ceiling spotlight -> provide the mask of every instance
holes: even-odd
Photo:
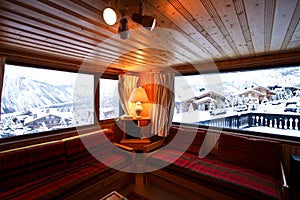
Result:
[[[118,29],[118,33],[120,38],[123,39],[128,39],[130,35],[130,34],[128,26],[128,20],[126,18],[122,18],[121,20],[120,18],[120,25]]]
[[[143,26],[146,30],[151,31],[154,29],[156,21],[154,17],[146,15],[142,16],[144,15],[140,14],[135,13],[131,15],[133,16],[131,17],[133,21]]]
[[[114,25],[117,21],[117,15],[115,11],[110,7],[107,7],[103,12],[103,18],[105,22],[109,25]]]
[[[154,17],[142,14],[144,8],[144,4],[142,0],[137,1],[130,1],[132,2],[127,1],[115,0],[115,6],[111,7],[111,1],[109,0],[109,4],[107,8],[104,9],[103,14],[103,18],[106,24],[111,25],[112,25],[116,24],[118,20],[120,25],[118,29],[118,34],[120,38],[124,39],[128,39],[130,34],[130,32],[128,26],[128,20],[125,18],[126,14],[131,17],[133,21],[139,24],[144,28],[149,31],[151,31],[154,29],[156,21]],[[139,10],[138,13],[133,13],[133,9],[131,7],[135,4],[134,6],[138,6]]]

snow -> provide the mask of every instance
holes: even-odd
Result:
[[[269,133],[269,134],[280,135],[296,137],[300,137],[300,131],[298,130],[293,130],[281,129],[269,127],[265,127],[262,126],[258,127],[254,127],[244,128],[243,130],[258,132]]]

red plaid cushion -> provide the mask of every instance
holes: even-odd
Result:
[[[172,126],[169,131],[169,135],[167,136],[165,144],[170,144],[168,143],[172,142],[172,148],[183,151],[186,151],[193,154],[198,155],[201,146],[205,137],[206,133],[206,131],[202,130],[198,130],[197,128],[187,127],[180,127]],[[175,143],[174,139],[176,135],[177,135],[178,131],[184,135],[184,139],[177,139]]]
[[[182,175],[203,183],[205,182],[219,186],[223,188],[227,188],[234,191],[238,191],[243,194],[248,195],[254,199],[281,199],[280,186],[280,181],[272,177],[258,172],[251,169],[244,168],[234,165],[217,160],[212,158],[205,158],[201,159],[194,155],[187,153],[185,153],[178,159],[173,163],[169,162],[176,157],[181,153],[176,150],[164,150],[157,154],[153,154],[147,161],[148,164],[155,164],[159,163],[161,164],[166,163],[170,164],[167,168],[174,172],[177,172],[178,175]]]
[[[280,159],[281,153],[280,146],[279,142],[261,139],[256,139],[235,135],[222,133],[219,139],[218,152],[218,159],[243,167],[248,168],[254,169],[265,174],[267,174],[277,178],[279,176],[280,168]]]
[[[111,142],[113,138],[113,132],[109,130],[103,132],[102,131],[94,134],[90,134],[82,135],[70,138],[63,140],[65,144],[66,154],[66,162],[68,166],[68,167],[72,167],[77,166],[83,164],[87,162],[94,161],[95,159],[94,155],[99,154],[104,154],[104,155],[108,153],[112,150],[112,148],[108,148],[113,146],[112,142]]]
[[[30,146],[22,148],[6,151],[0,153],[0,172],[1,176],[0,187],[0,192],[28,183],[61,171],[66,168],[64,160],[64,147],[63,142],[59,141],[54,141],[43,144]]]
[[[109,176],[118,171],[114,169],[109,167],[108,167],[101,163],[95,161],[78,167],[74,167],[53,175],[37,181],[10,190],[0,194],[0,199],[61,199],[66,197],[91,185],[100,181],[104,178]],[[116,166],[125,167],[129,165],[133,161],[127,157],[116,154],[114,155],[110,154],[109,165]]]

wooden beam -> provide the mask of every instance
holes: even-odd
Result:
[[[70,59],[63,56],[52,55],[43,53],[39,51],[31,51],[18,49],[14,48],[10,48],[0,47],[0,57],[6,57],[6,61],[10,63],[22,64],[34,67],[38,67],[48,69],[53,69],[73,72],[93,73],[91,74],[98,73],[117,75],[125,72],[119,69],[108,66],[102,66],[101,63],[97,63],[93,61],[89,62],[87,60],[84,64],[84,67],[82,67],[83,64],[81,60]]]
[[[183,74],[192,74],[203,73],[224,72],[229,71],[246,70],[257,69],[268,68],[272,68],[288,66],[294,66],[300,64],[300,51],[295,52],[277,54],[244,58],[228,60],[224,61],[220,61],[205,63],[194,64],[194,65],[190,64],[178,66],[173,67],[176,72]]]

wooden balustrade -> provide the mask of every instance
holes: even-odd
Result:
[[[197,122],[197,124],[209,126],[238,129],[249,127],[263,126],[268,127],[281,129],[292,130],[300,130],[300,120],[299,115],[281,114],[259,113],[247,113],[243,114],[230,116],[224,118],[220,118],[203,121]]]

